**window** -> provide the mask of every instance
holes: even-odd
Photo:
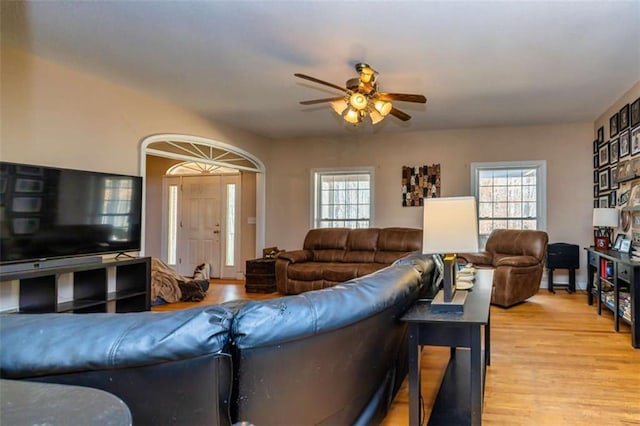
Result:
[[[495,229],[521,229],[542,230],[546,229],[546,162],[542,161],[529,162],[471,163],[472,187],[478,202],[478,225],[482,248],[489,234]]]
[[[168,259],[167,263],[170,265],[177,265],[177,243],[178,221],[178,185],[173,184],[168,186],[168,222],[167,243]]]
[[[316,228],[332,228],[336,227],[359,228],[369,228],[372,222],[373,191],[372,187],[373,177],[373,169],[312,171],[314,194],[313,200],[314,204],[313,210],[312,226]]]
[[[226,214],[226,243],[225,266],[233,266],[235,263],[235,222],[236,188],[236,184],[227,184],[227,199]]]

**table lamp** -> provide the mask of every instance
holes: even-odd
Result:
[[[449,312],[463,312],[467,291],[456,291],[456,252],[478,252],[478,227],[475,197],[469,196],[467,197],[431,198],[424,199],[423,218],[423,246],[422,250],[424,254],[442,254],[444,263],[443,288],[436,295],[431,304],[432,311]]]
[[[593,227],[599,228],[594,231],[594,245],[597,250],[608,250],[610,246],[611,236],[613,228],[617,228],[619,215],[617,209],[613,208],[593,208]]]

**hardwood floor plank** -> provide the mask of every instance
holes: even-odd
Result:
[[[483,425],[537,426],[542,425],[640,425],[640,351],[631,347],[630,327],[622,323],[618,334],[614,332],[613,315],[606,310],[598,317],[595,306],[587,306],[585,292],[569,294],[562,291],[552,294],[543,289],[526,303],[507,309],[491,307],[492,364],[487,371],[483,417]],[[422,395],[428,417],[448,361],[449,348],[425,347],[422,353]],[[229,280],[212,280],[206,299],[198,303],[180,303],[153,307],[154,311],[181,309],[243,298],[257,300],[278,297],[278,293],[265,294],[245,293],[243,281]],[[408,425],[408,381],[405,380],[384,421],[383,426]]]

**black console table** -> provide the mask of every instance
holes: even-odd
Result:
[[[634,348],[640,348],[640,323],[637,319],[640,312],[640,262],[632,261],[629,255],[615,250],[597,250],[593,247],[586,248],[588,255],[588,279],[587,284],[588,304],[593,305],[595,296],[599,316],[603,307],[613,311],[615,332],[619,331],[620,320],[631,327],[631,343]]]
[[[447,312],[432,312],[430,304],[426,302],[416,302],[400,320],[409,322],[409,425],[420,425],[420,395],[421,391],[420,368],[420,345],[447,346],[451,347],[450,360],[429,420],[429,425],[481,425],[486,367],[490,364],[490,304],[492,289],[493,269],[478,269],[475,285],[468,295],[463,313]],[[482,349],[484,339],[484,357]],[[464,350],[456,348],[469,348]]]

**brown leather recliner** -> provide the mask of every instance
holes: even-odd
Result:
[[[458,257],[479,267],[494,267],[493,290],[491,303],[505,308],[524,301],[537,293],[540,287],[549,236],[544,231],[499,229],[492,231],[488,238],[484,252],[458,254]]]

